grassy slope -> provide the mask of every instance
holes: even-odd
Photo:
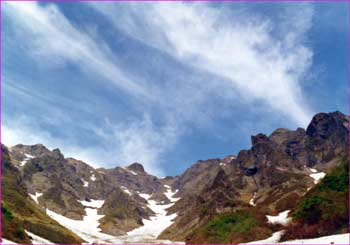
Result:
[[[221,243],[219,244],[228,243],[237,243],[249,241],[262,239],[271,235],[273,231],[270,226],[266,226],[266,219],[265,215],[256,208],[252,207],[253,208],[246,208],[238,210],[234,212],[227,213],[216,215],[211,218],[207,224],[195,230],[188,238],[187,243]]]
[[[339,233],[348,232],[349,215],[349,203],[348,199],[349,195],[349,165],[348,161],[344,161],[340,164],[331,170],[321,182],[312,189],[299,201],[297,206],[292,210],[293,222],[288,228],[286,234],[282,239],[309,238],[323,236]]]
[[[68,244],[75,244],[83,242],[83,240],[70,231],[63,227],[46,215],[46,213],[37,206],[28,196],[25,188],[22,184],[17,169],[12,166],[7,150],[3,147],[2,152],[3,175],[2,178],[2,197],[3,233],[3,237],[18,243],[31,243],[30,239],[24,231],[24,229],[28,230],[33,233],[49,240],[55,243]]]

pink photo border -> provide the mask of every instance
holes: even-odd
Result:
[[[178,0],[0,0],[0,125],[2,125],[2,75],[2,2],[16,1],[21,2],[267,2],[271,3],[286,2],[292,3],[293,2],[320,2],[324,3],[341,2],[348,3],[348,26],[350,29],[350,0],[182,0],[184,1]],[[348,30],[348,44],[349,42],[348,51],[348,116],[350,120],[350,30]],[[1,151],[0,162],[1,167],[0,170],[0,201],[2,206],[2,153]],[[0,241],[2,236],[2,215],[0,215]],[[350,132],[349,135],[349,150],[348,155],[350,160]],[[0,141],[2,144],[1,137],[1,126],[0,129]],[[61,244],[64,245],[79,245],[77,244]],[[217,244],[201,244],[204,245],[219,245]],[[34,244],[37,245],[50,245],[48,244]],[[350,203],[350,194],[348,200]],[[120,245],[118,244],[110,244],[113,245]],[[350,131],[350,124],[349,126],[349,133]],[[350,178],[349,180],[349,187],[350,185]],[[350,219],[350,212],[349,214],[349,221]],[[349,230],[350,225],[349,223],[348,228]],[[0,244],[4,244],[1,241]],[[102,245],[101,243],[96,245]],[[322,244],[316,244],[319,245],[324,245]]]

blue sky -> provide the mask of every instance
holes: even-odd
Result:
[[[274,129],[282,127],[293,129],[306,126],[315,113],[339,110],[348,114],[347,102],[348,46],[348,9],[346,3],[160,3],[43,3],[5,2],[3,6],[3,20],[2,35],[3,39],[2,96],[2,142],[8,145],[42,143],[51,148],[60,148],[66,156],[77,157],[96,167],[124,166],[136,161],[145,165],[147,171],[157,175],[178,175],[198,159],[222,157],[250,147],[250,136],[262,132],[269,135]]]

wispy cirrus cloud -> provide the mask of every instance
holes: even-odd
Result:
[[[102,77],[101,81],[107,80],[118,88],[125,90],[135,97],[139,96],[143,98],[148,97],[149,93],[141,84],[136,82],[131,79],[113,62],[112,53],[104,43],[102,39],[97,42],[90,36],[85,33],[78,30],[61,12],[56,6],[51,4],[43,6],[32,2],[10,2],[4,3],[4,15],[10,17],[15,28],[18,28],[17,32],[22,32],[23,37],[30,37],[25,39],[29,49],[27,51],[40,63],[45,64],[46,62],[53,65],[70,62],[78,65],[80,69],[90,74],[97,74]]]
[[[226,82],[222,88],[238,92],[241,100],[245,101],[247,105],[255,101],[261,101],[263,106],[284,114],[299,125],[304,126],[310,121],[311,111],[306,102],[301,90],[302,77],[308,70],[312,62],[312,50],[305,45],[305,35],[312,25],[313,9],[311,5],[304,5],[297,7],[293,7],[283,12],[286,16],[278,33],[274,33],[277,24],[267,18],[256,18],[252,14],[242,15],[237,18],[230,16],[221,8],[213,8],[206,4],[176,3],[171,4],[165,3],[140,5],[131,3],[127,7],[118,5],[92,3],[93,7],[109,18],[120,29],[139,40],[151,46],[162,50],[182,62],[201,70],[204,70],[223,78],[222,84]]]
[[[134,123],[129,124],[122,122],[111,124],[101,123],[97,126],[88,121],[74,121],[68,112],[74,108],[81,113],[98,114],[99,109],[82,100],[78,103],[72,99],[66,98],[63,93],[57,97],[51,93],[41,94],[30,88],[15,84],[20,81],[11,78],[11,72],[5,79],[6,103],[13,103],[10,98],[20,97],[23,104],[33,104],[39,108],[36,112],[40,111],[45,113],[28,116],[12,116],[4,120],[2,142],[9,145],[20,143],[29,144],[42,143],[51,148],[59,147],[69,156],[76,157],[96,166],[102,166],[119,164],[124,165],[134,161],[140,161],[145,165],[146,169],[154,173],[162,174],[159,164],[159,156],[167,149],[164,139],[170,142],[168,131],[169,125],[163,130],[155,129],[151,121],[125,116],[125,118],[134,119]],[[136,82],[121,70],[114,60],[112,51],[108,49],[108,45],[104,45],[102,38],[96,41],[92,37],[76,28],[62,13],[54,4],[42,5],[35,3],[5,2],[4,7],[5,16],[11,19],[11,23],[21,38],[25,36],[27,51],[38,64],[61,65],[65,63],[72,63],[76,65],[84,72],[99,77],[101,82],[108,82],[104,86],[113,86],[126,92],[129,96],[145,103],[152,100],[151,94],[148,87],[141,83],[141,79]],[[79,132],[66,128],[65,139],[55,137],[48,128],[44,129],[40,123],[50,123],[52,127],[62,127],[63,119],[77,124],[74,128],[78,127],[82,130],[88,130],[96,137],[96,141],[102,140],[99,144],[88,147],[79,146]],[[108,138],[101,137],[101,131],[108,131]],[[67,104],[72,105],[67,109]],[[20,77],[27,80],[30,78]]]
[[[19,36],[24,38],[27,51],[36,63],[60,67],[66,64],[72,64],[87,75],[83,78],[82,86],[75,94],[84,93],[84,82],[91,83],[92,89],[103,86],[112,91],[111,95],[99,94],[86,100],[80,100],[78,96],[71,98],[64,92],[55,97],[52,93],[41,93],[24,86],[7,86],[8,93],[21,98],[24,104],[36,104],[42,107],[26,116],[10,117],[4,122],[2,140],[7,144],[24,143],[28,144],[43,143],[51,148],[60,147],[66,155],[75,157],[97,166],[109,166],[122,165],[137,161],[143,163],[147,170],[155,174],[163,174],[166,154],[173,149],[185,133],[193,128],[200,128],[207,134],[215,134],[214,130],[210,131],[213,123],[217,129],[223,127],[218,122],[223,117],[230,118],[234,110],[240,107],[235,116],[242,118],[253,111],[270,112],[269,116],[283,114],[285,118],[293,120],[295,125],[304,126],[310,118],[310,112],[301,90],[302,77],[312,62],[312,52],[304,43],[304,36],[312,22],[313,9],[307,4],[303,11],[286,11],[290,16],[299,20],[295,24],[286,22],[276,33],[274,22],[267,17],[256,18],[250,15],[236,16],[223,9],[207,4],[175,3],[119,4],[89,3],[92,11],[98,11],[114,25],[109,27],[111,32],[117,28],[127,35],[128,40],[141,43],[142,49],[135,50],[122,47],[130,56],[135,55],[137,61],[126,65],[112,46],[114,41],[82,30],[54,4],[5,2],[4,12]],[[114,99],[119,98],[128,105],[120,112]],[[66,123],[62,126],[61,115],[65,116]],[[53,118],[43,126],[45,118]],[[8,104],[15,103],[8,98]],[[52,131],[65,131],[59,134]],[[10,81],[20,82],[18,78]]]

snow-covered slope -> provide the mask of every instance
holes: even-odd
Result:
[[[310,177],[314,179],[314,184],[320,183],[318,182],[327,175],[325,174],[327,173],[322,172],[318,172],[316,169],[310,168],[308,169],[313,173],[309,175]]]
[[[33,195],[34,194],[29,194],[29,195],[38,205],[38,198],[43,195],[43,193],[39,193],[37,192]]]
[[[167,191],[164,193],[172,203],[163,205],[151,199],[151,195],[139,193],[141,197],[147,200],[148,206],[156,215],[144,220],[143,221],[144,225],[129,232],[124,236],[115,237],[101,232],[99,220],[105,215],[98,215],[97,209],[103,206],[104,200],[79,201],[85,208],[86,215],[83,218],[83,220],[76,220],[70,219],[47,209],[47,214],[52,218],[78,235],[89,243],[106,243],[104,244],[112,243],[116,244],[129,243],[156,243],[160,244],[164,243],[168,244],[174,242],[167,240],[156,240],[160,233],[172,224],[176,214],[167,215],[167,209],[173,205],[179,198],[172,197],[177,193],[171,191],[170,187],[166,186]]]
[[[26,230],[25,231],[31,238],[33,244],[54,244],[54,243],[37,235]]]
[[[2,241],[1,244],[18,244],[16,243],[11,241],[4,238],[1,238]]]
[[[25,231],[31,238],[32,243],[35,244],[54,244],[54,243],[37,235],[26,230]],[[1,244],[18,244],[16,243],[6,239],[2,238],[2,240]]]
[[[327,236],[316,238],[308,239],[290,240],[292,241],[279,242],[280,239],[284,232],[285,231],[280,231],[273,233],[273,235],[267,239],[251,242],[247,244],[350,244],[350,240],[349,239],[350,235],[349,233],[336,235]]]
[[[114,238],[114,237],[107,234],[101,232],[101,229],[97,227],[100,225],[99,220],[105,215],[98,215],[97,209],[103,206],[104,200],[91,200],[90,202],[84,201],[80,201],[85,207],[86,214],[83,218],[83,220],[73,220],[47,209],[47,214],[52,218],[62,225],[71,230],[83,239],[90,243],[96,242],[100,243],[104,243]]]
[[[176,192],[172,192],[169,186],[165,186],[168,190],[164,193],[172,203],[168,204],[160,204],[155,201],[150,199],[150,195],[146,194],[138,194],[142,197],[148,201],[148,207],[157,215],[150,217],[149,221],[148,219],[143,219],[144,226],[135,229],[127,233],[129,237],[130,236],[147,236],[145,237],[156,239],[161,233],[164,230],[172,224],[177,215],[175,214],[168,215],[166,210],[174,204],[174,202],[179,199],[172,196],[176,194]]]

